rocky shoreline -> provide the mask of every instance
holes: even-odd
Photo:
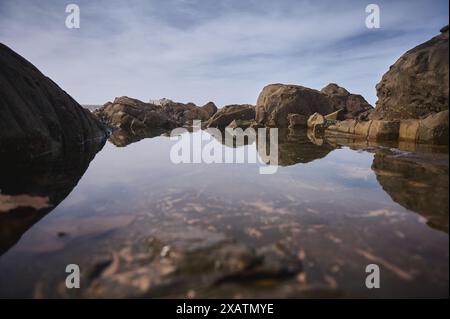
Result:
[[[191,103],[184,104],[165,99],[159,104],[147,103],[127,97],[119,97],[93,112],[103,123],[114,129],[124,130],[139,139],[139,135],[147,135],[146,131],[191,126],[193,120],[201,120],[204,128],[213,127],[223,129],[227,127],[244,129],[248,127],[307,128],[311,130],[313,135],[339,136],[372,141],[405,141],[426,144],[448,145],[448,38],[449,28],[444,26],[438,36],[408,51],[391,67],[376,87],[378,98],[376,107],[372,107],[361,95],[351,93],[333,82],[319,91],[298,85],[282,84],[270,84],[263,88],[255,105],[229,105],[218,109],[212,101],[201,107]]]

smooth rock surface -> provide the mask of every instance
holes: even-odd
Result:
[[[15,162],[21,159],[25,160],[44,153],[61,153],[76,150],[82,151],[87,148],[86,143],[91,140],[106,138],[106,129],[90,112],[82,107],[55,83],[43,74],[29,62],[6,46],[0,43],[0,157],[4,163],[10,157]]]

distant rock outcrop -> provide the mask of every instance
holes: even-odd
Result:
[[[86,147],[86,141],[97,139],[105,139],[107,134],[103,125],[87,110],[82,107],[56,84],[25,59],[4,45],[0,43],[0,158],[4,161],[11,157],[15,161],[32,157],[45,153],[59,153],[77,150],[83,151]]]
[[[370,115],[372,119],[396,120],[413,119],[421,119],[438,112],[448,110],[449,98],[449,27],[441,28],[441,34],[422,44],[408,51],[402,56],[398,60],[383,77],[381,81],[377,86],[377,90],[378,100],[375,111]]]
[[[330,83],[320,91],[322,93],[326,95],[330,98],[332,107],[336,111],[340,110],[338,120],[341,120],[355,118],[361,114],[368,111],[374,108],[365,100],[363,96],[357,94],[353,94],[346,90],[345,88],[341,87],[334,83]]]
[[[274,127],[289,127],[288,114],[299,114],[307,117],[317,112],[324,115],[333,112],[334,110],[329,98],[324,94],[316,90],[296,85],[272,84],[263,88],[258,98],[256,108],[256,120],[259,124]]]
[[[206,124],[207,127],[211,127],[224,128],[228,126],[228,125],[235,120],[244,121],[249,121],[254,120],[255,116],[255,107],[252,105],[245,104],[241,105],[228,105],[223,107],[216,112],[209,120]]]
[[[113,102],[108,102],[102,107],[96,110],[94,113],[103,123],[113,128],[118,128],[126,130],[136,130],[160,128],[168,128],[175,127],[176,123],[172,120],[170,116],[163,112],[163,106],[143,102],[139,100],[124,96],[116,98]]]
[[[176,127],[189,126],[193,125],[193,120],[200,120],[205,123],[212,115],[216,113],[217,109],[214,103],[210,102],[200,107],[192,103],[185,104],[166,99],[159,100],[154,103],[146,103],[139,100],[124,96],[116,98],[113,102],[108,102],[102,107],[93,112],[99,119],[107,125],[113,128],[119,128],[123,130],[129,130],[135,133],[139,131],[152,130],[164,128],[169,129]]]

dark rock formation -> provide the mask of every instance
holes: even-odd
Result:
[[[206,124],[207,127],[211,127],[224,128],[229,125],[232,121],[237,120],[245,121],[246,120],[253,120],[255,117],[255,107],[251,105],[246,104],[242,105],[228,105],[223,107],[216,112],[209,120]]]
[[[263,88],[258,98],[256,108],[256,121],[260,124],[273,127],[289,127],[288,116],[290,113],[303,115],[307,117],[316,112],[325,115],[334,111],[333,107],[328,97],[316,90],[296,85],[272,84]]]
[[[377,91],[378,99],[375,111],[371,115],[371,119],[399,120],[397,119],[420,119],[441,111],[448,110],[449,98],[449,34],[448,27],[441,29],[441,34],[405,53],[390,69],[383,77],[381,81],[377,86]]]
[[[86,148],[86,142],[94,139],[106,137],[106,130],[89,111],[83,108],[56,84],[25,59],[4,45],[0,43],[0,156],[3,164],[8,158],[15,162],[19,160],[26,160],[43,153],[50,152],[56,153],[72,151],[76,149],[81,150]]]
[[[321,93],[325,94],[330,98],[332,106],[335,111],[342,110],[339,114],[338,120],[342,120],[346,119],[355,118],[361,114],[368,111],[374,108],[365,100],[363,96],[355,94],[348,92],[345,88],[341,87],[333,83],[331,83],[322,89],[321,88]]]

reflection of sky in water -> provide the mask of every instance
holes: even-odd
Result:
[[[86,217],[138,213],[146,210],[149,201],[161,198],[168,191],[203,194],[219,197],[233,205],[239,205],[239,202],[266,202],[289,199],[306,205],[305,209],[330,212],[330,205],[335,205],[348,211],[369,211],[383,205],[403,211],[402,207],[392,201],[379,185],[370,167],[373,159],[373,154],[365,152],[356,152],[346,148],[333,150],[325,157],[305,164],[301,163],[290,166],[280,167],[274,175],[260,175],[258,169],[261,164],[173,164],[170,159],[170,148],[176,142],[164,137],[156,137],[131,144],[124,148],[117,148],[109,142],[97,155],[75,189],[55,210],[22,237],[22,243],[39,235],[39,228],[48,224],[72,222],[76,224],[78,218]],[[256,146],[252,145],[240,147],[250,154],[256,154]],[[226,152],[235,150],[224,146]]]
[[[154,137],[121,148],[109,143],[97,155],[71,194],[51,212],[24,234],[18,243],[0,258],[0,272],[12,278],[23,273],[16,268],[27,260],[39,259],[42,264],[47,261],[45,253],[69,253],[84,241],[95,251],[98,238],[109,238],[110,230],[122,230],[126,234],[133,233],[135,226],[126,227],[138,216],[147,216],[149,224],[144,227],[163,234],[167,232],[182,239],[189,220],[206,223],[195,230],[208,232],[209,227],[214,227],[215,231],[204,236],[217,235],[257,247],[281,241],[295,250],[301,247],[315,263],[305,265],[305,271],[312,280],[322,281],[329,269],[339,264],[342,272],[336,278],[344,288],[360,292],[361,286],[352,279],[363,274],[361,268],[373,258],[391,268],[382,296],[402,296],[407,292],[416,297],[424,292],[439,295],[448,289],[448,234],[427,225],[426,214],[412,212],[393,200],[383,188],[372,169],[375,154],[346,148],[333,149],[302,142],[285,142],[279,150],[287,164],[272,175],[259,175],[260,164],[173,164],[169,156],[171,147],[175,142],[166,137]],[[256,144],[252,144],[239,148],[253,155],[257,154]],[[419,279],[407,282],[397,276],[405,268],[403,276]],[[57,238],[58,231],[68,233],[67,237]],[[259,238],[248,237],[249,232],[263,235]],[[395,179],[394,188],[399,194],[408,193],[403,189],[396,189]],[[71,261],[84,257],[76,254],[71,257]],[[23,286],[34,280],[23,279]],[[427,271],[430,265],[436,270],[432,273]],[[224,147],[226,152],[235,151],[231,148]],[[298,157],[305,162],[295,164]]]

